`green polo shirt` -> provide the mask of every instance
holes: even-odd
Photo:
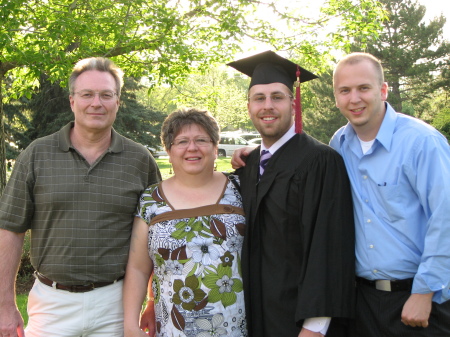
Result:
[[[51,280],[67,285],[76,285],[88,282],[110,282],[124,275],[128,255],[132,223],[140,194],[146,187],[159,181],[161,177],[155,161],[146,148],[112,131],[111,147],[91,166],[71,144],[69,135],[74,123],[70,123],[52,135],[35,140],[18,156],[11,176],[0,201],[0,228],[19,233],[31,230],[31,261],[34,268]]]

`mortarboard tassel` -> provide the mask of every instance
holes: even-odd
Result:
[[[297,69],[296,74],[297,80],[294,85],[296,89],[295,106],[295,133],[302,133],[302,110],[301,103],[300,82],[300,68],[297,64]]]

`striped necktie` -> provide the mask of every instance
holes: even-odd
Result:
[[[262,150],[260,160],[260,176],[262,176],[264,172],[266,166],[268,162],[272,155],[270,152],[266,150]]]

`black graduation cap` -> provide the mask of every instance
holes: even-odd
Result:
[[[255,85],[260,84],[281,83],[286,85],[291,91],[296,81],[296,132],[301,134],[302,130],[300,92],[300,83],[308,81],[319,77],[296,64],[286,59],[271,51],[267,51],[226,64],[251,77],[250,88]]]

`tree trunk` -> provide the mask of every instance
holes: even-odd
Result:
[[[393,82],[392,84],[392,88],[391,95],[394,97],[388,101],[392,104],[395,111],[401,112],[402,110],[402,103],[400,91],[400,85],[398,80]]]
[[[2,90],[4,77],[4,73],[0,70],[0,196],[3,192],[4,188],[6,185],[6,160],[5,139],[4,119],[3,100],[3,94]]]

